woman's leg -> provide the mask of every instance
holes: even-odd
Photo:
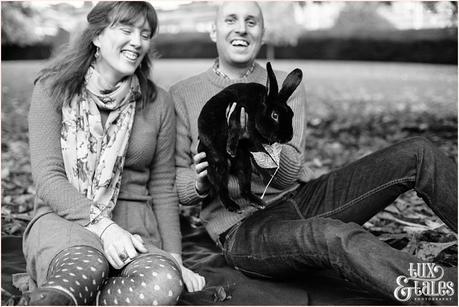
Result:
[[[24,234],[24,254],[27,264],[27,272],[29,275],[39,287],[45,283],[47,279],[51,262],[59,253],[66,249],[76,246],[89,246],[103,253],[103,247],[100,238],[77,223],[67,220],[53,213],[48,213],[33,220],[27,227]]]
[[[27,227],[24,236],[24,253],[27,264],[27,271],[29,275],[39,287],[40,291],[34,291],[29,298],[37,305],[41,304],[50,305],[75,304],[74,299],[64,291],[56,289],[57,287],[50,287],[49,282],[57,282],[58,285],[63,284],[70,287],[70,283],[63,280],[64,279],[68,281],[73,278],[72,274],[78,275],[81,270],[76,267],[83,267],[87,266],[85,255],[89,254],[93,254],[104,263],[100,263],[95,257],[94,262],[92,267],[102,275],[108,265],[103,255],[103,248],[100,240],[97,236],[80,225],[74,222],[69,221],[53,213],[48,213],[35,217]],[[81,304],[84,304],[85,297],[88,304],[93,303],[82,293],[83,299]],[[92,276],[91,267],[88,267],[85,276]],[[76,247],[81,247],[88,253],[76,251]],[[75,282],[72,288],[76,291],[78,286]],[[102,282],[96,278],[96,284],[98,285]],[[79,293],[76,293],[76,299],[80,300]],[[54,279],[63,278],[59,281]],[[67,288],[72,293],[71,289]]]
[[[31,293],[30,298],[30,305],[92,305],[103,282],[108,277],[109,265],[103,254],[96,249],[89,246],[74,246],[61,251],[51,262],[46,280],[41,286]]]
[[[99,295],[98,300],[98,305],[175,305],[178,300],[183,288],[180,269],[172,260],[162,255],[156,254],[143,254],[135,259],[123,268],[120,275],[109,279]]]

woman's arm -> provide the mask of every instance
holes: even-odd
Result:
[[[206,195],[200,195],[197,190],[195,163],[191,149],[192,142],[190,132],[190,124],[187,109],[184,100],[175,88],[173,87],[170,92],[174,102],[176,118],[176,149],[175,153],[176,179],[177,191],[180,203],[183,205],[189,206],[198,205],[200,202]]]
[[[179,219],[178,200],[177,194],[175,188],[175,147],[176,125],[173,103],[169,95],[165,95],[164,107],[164,111],[161,116],[161,126],[157,141],[157,147],[155,153],[154,161],[151,168],[151,175],[149,183],[149,190],[153,198],[154,210],[157,216],[160,234],[163,240],[163,249],[171,254],[181,266],[182,276],[186,287],[189,292],[201,291],[205,284],[205,279],[200,275],[190,270],[183,266],[181,255],[181,236]]]
[[[173,104],[168,94],[161,91],[158,95],[157,107],[161,110],[156,109],[155,111],[160,112],[159,119],[159,131],[157,135],[157,142],[156,148],[150,169],[150,178],[148,184],[148,188],[153,201],[153,209],[157,217],[160,234],[163,240],[163,249],[168,252],[181,254],[181,237],[179,219],[178,199],[175,187],[175,159],[174,155],[175,151],[175,118]]]
[[[29,125],[29,142],[31,159],[32,175],[36,188],[38,197],[53,209],[55,213],[68,220],[76,222],[83,226],[89,225],[89,213],[92,202],[84,196],[78,192],[76,188],[68,181],[65,171],[60,142],[61,137],[62,113],[57,110],[58,104],[63,102],[55,102],[49,95],[45,86],[41,80],[35,87],[32,96],[28,119]]]

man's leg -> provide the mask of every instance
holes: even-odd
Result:
[[[307,278],[307,274],[311,269],[332,268],[344,278],[360,286],[364,289],[380,294],[395,301],[394,292],[399,285],[396,280],[400,276],[409,276],[410,263],[422,263],[419,259],[404,252],[394,249],[371,234],[355,223],[347,223],[331,218],[285,219],[281,216],[271,215],[258,215],[258,220],[255,215],[242,223],[229,238],[225,243],[224,249],[226,258],[228,263],[249,276],[281,279],[297,278],[302,277]],[[409,299],[405,302],[416,305],[438,303],[445,305],[454,305],[457,301],[457,296],[455,292],[453,296],[444,295],[447,300],[441,301],[418,300],[424,296],[411,295]],[[445,274],[442,280],[446,282],[455,282],[457,278],[456,268],[443,268]],[[407,282],[405,286],[412,286],[412,282]],[[456,292],[457,286],[453,286]]]
[[[256,213],[243,222],[237,230],[230,236],[225,245],[227,260],[243,272],[263,277],[288,275],[313,268],[332,267],[348,279],[393,298],[397,277],[408,274],[410,263],[420,262],[417,258],[392,248],[352,222],[362,224],[404,192],[413,188],[445,222],[452,230],[457,230],[457,176],[456,167],[453,162],[423,138],[413,138],[390,147],[366,157],[341,169],[319,178],[304,185],[293,199]],[[457,277],[456,269],[445,269],[445,280],[455,281]],[[414,301],[414,305],[424,302]],[[444,305],[451,301],[443,301]]]
[[[315,216],[336,218],[346,222],[352,222],[363,224],[373,216],[390,204],[401,194],[411,189],[415,189],[418,194],[426,203],[446,224],[451,229],[457,233],[457,165],[430,142],[424,138],[417,137],[406,140],[369,155],[346,166],[305,184],[300,188],[294,199],[302,216],[306,218]]]

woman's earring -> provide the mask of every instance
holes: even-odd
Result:
[[[97,45],[96,47],[96,51],[94,56],[96,59],[99,58],[100,54],[100,49]]]

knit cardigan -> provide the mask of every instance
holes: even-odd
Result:
[[[143,109],[137,107],[135,115],[124,166],[118,200],[141,201],[153,205],[153,210],[157,218],[158,227],[165,251],[173,253],[181,253],[181,241],[177,194],[175,188],[174,152],[175,148],[175,120],[173,104],[168,93],[157,86],[157,96],[154,102],[147,103]],[[38,200],[35,205],[35,219],[49,212],[53,212],[66,219],[84,226],[88,225],[91,201],[81,194],[77,190],[68,180],[65,171],[60,142],[61,137],[62,113],[57,110],[59,102],[54,101],[50,96],[46,86],[41,81],[34,87],[28,119],[29,123],[29,140],[33,180],[36,186]]]
[[[193,156],[197,153],[198,131],[197,121],[201,110],[207,101],[224,88],[232,84],[240,82],[254,82],[266,85],[267,71],[257,63],[253,72],[246,77],[236,80],[230,80],[217,75],[212,68],[200,74],[179,82],[169,89],[175,106],[177,126],[176,155],[176,183],[179,200],[182,205],[197,205],[202,201],[202,197],[197,193],[195,185],[196,174],[193,163]],[[264,199],[268,205],[281,197],[286,193],[295,190],[298,185],[298,178],[307,181],[312,175],[308,169],[304,167],[304,152],[306,136],[306,95],[303,82],[291,96],[288,102],[294,113],[293,124],[294,135],[291,141],[287,144],[282,145],[280,164],[280,168],[270,184],[265,194]],[[214,240],[223,232],[255,211],[254,207],[250,206],[248,202],[241,198],[238,182],[236,176],[230,176],[228,185],[230,197],[241,205],[242,213],[237,213],[226,210],[218,199],[213,199],[201,209],[201,218],[209,234]],[[262,178],[261,175],[252,174],[252,190],[256,195],[261,196],[270,178]],[[280,88],[287,75],[285,72],[275,72]]]

